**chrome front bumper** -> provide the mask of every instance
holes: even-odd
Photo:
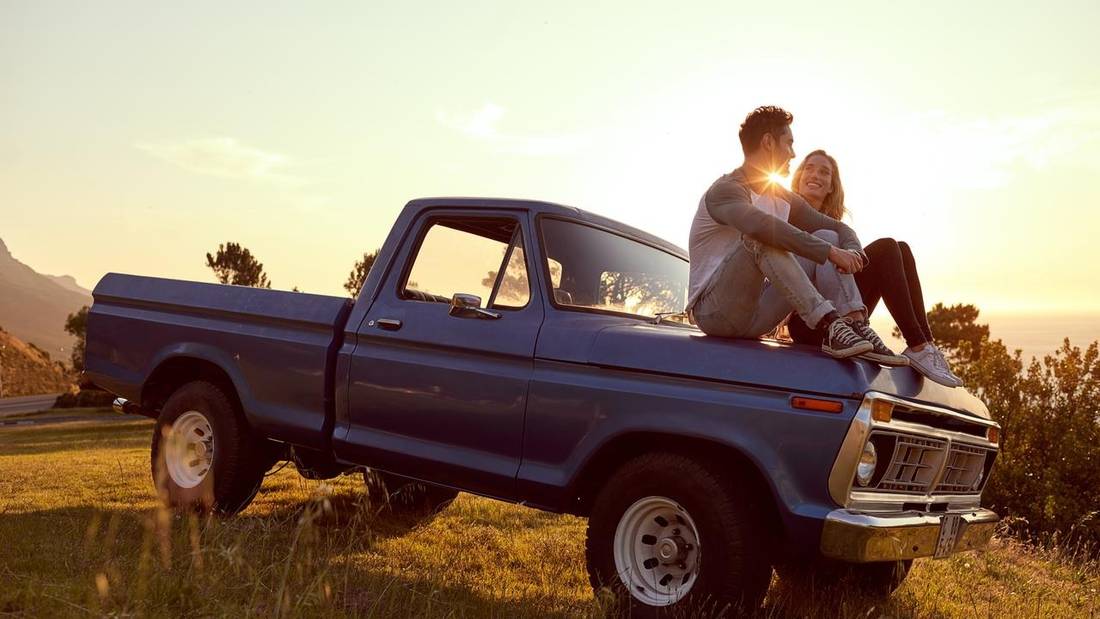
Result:
[[[894,514],[869,514],[839,508],[829,513],[825,520],[820,547],[823,556],[849,562],[869,562],[902,560],[934,556],[940,535],[944,513],[906,512]],[[999,517],[994,511],[980,508],[963,512],[951,512],[961,516],[960,528],[954,546],[947,555],[981,548],[988,545]]]

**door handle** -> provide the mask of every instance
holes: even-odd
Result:
[[[371,321],[371,324],[375,324],[378,328],[390,331],[395,331],[400,329],[402,325],[402,321],[395,319],[382,318],[375,321]]]

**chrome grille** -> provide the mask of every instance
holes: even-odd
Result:
[[[947,449],[947,441],[938,439],[900,434],[896,434],[894,450],[888,467],[876,488],[882,490],[925,493],[931,487],[943,463],[944,455]]]
[[[934,491],[938,493],[961,493],[978,491],[984,481],[981,477],[984,471],[986,459],[990,450],[970,445],[956,443],[951,446],[943,476]]]

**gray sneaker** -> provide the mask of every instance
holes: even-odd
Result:
[[[939,360],[938,361],[939,367],[957,383],[957,386],[962,386],[964,381],[951,370],[950,365],[942,351],[938,347],[931,343],[928,344],[934,349]]]
[[[946,362],[936,348],[929,343],[919,352],[908,347],[902,354],[909,358],[911,367],[919,373],[936,383],[952,388],[960,386],[961,382],[946,369]]]
[[[837,319],[828,325],[825,337],[821,346],[822,351],[835,358],[841,359],[856,356],[873,350],[873,345],[855,331],[845,319]]]
[[[896,354],[886,346],[884,342],[870,326],[868,322],[855,320],[850,323],[854,331],[872,344],[873,349],[858,356],[886,366],[901,367],[910,365],[909,357]]]

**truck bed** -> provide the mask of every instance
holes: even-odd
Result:
[[[268,437],[321,448],[326,446],[331,435],[335,358],[351,306],[350,299],[336,297],[111,273],[105,276],[93,290],[94,304],[89,314],[86,377],[103,388],[136,402],[148,402],[155,372],[172,364],[193,364],[199,368],[217,366],[235,388],[248,421]]]

